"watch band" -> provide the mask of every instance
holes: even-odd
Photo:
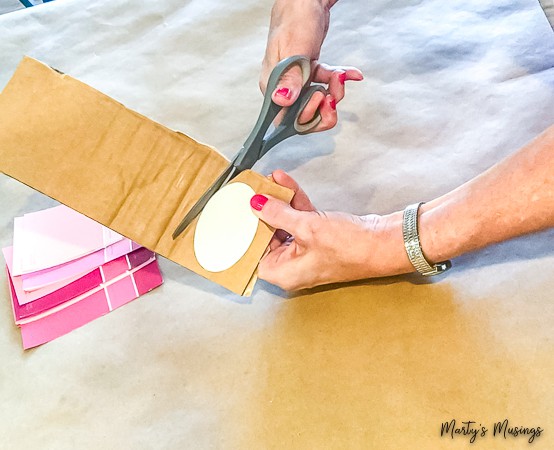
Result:
[[[403,235],[404,243],[408,258],[414,267],[421,275],[428,276],[439,274],[447,270],[451,267],[451,261],[446,261],[431,265],[424,257],[419,238],[418,225],[418,212],[420,207],[424,202],[409,205],[404,211],[403,218]]]

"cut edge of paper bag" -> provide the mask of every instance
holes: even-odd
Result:
[[[24,57],[0,96],[0,170],[7,175],[41,192],[153,251],[207,278],[240,295],[249,295],[252,291],[257,266],[273,234],[273,230],[260,221],[254,241],[244,256],[232,267],[220,273],[211,273],[203,270],[195,260],[192,243],[196,221],[175,241],[171,235],[186,213],[227,166],[230,162],[212,147],[201,143],[178,131],[174,131],[126,107],[121,103],[85,84],[30,57]],[[257,193],[269,195],[290,202],[293,192],[252,171],[245,171],[235,179],[250,185]]]

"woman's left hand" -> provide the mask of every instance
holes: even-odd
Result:
[[[278,230],[270,246],[270,252],[260,261],[258,273],[259,277],[286,290],[295,290],[325,284],[406,273],[414,270],[408,259],[404,248],[402,234],[402,216],[398,214],[387,216],[374,215],[360,216],[336,212],[324,212],[316,210],[306,194],[294,180],[284,172],[278,171],[273,173],[274,181],[293,190],[295,194],[290,205],[277,199],[260,195],[253,196],[251,202],[254,212],[262,220]]]

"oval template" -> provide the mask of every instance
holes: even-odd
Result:
[[[194,238],[194,250],[197,261],[205,270],[212,272],[218,272],[228,269],[238,261],[246,252],[254,239],[258,225],[258,219],[251,210],[250,200],[255,193],[249,185],[238,182],[227,185],[220,189],[210,200],[204,208],[197,222]]]

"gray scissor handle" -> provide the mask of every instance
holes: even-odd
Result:
[[[287,112],[274,131],[263,141],[260,157],[266,154],[269,150],[282,141],[287,138],[297,134],[306,134],[321,122],[321,116],[318,109],[314,117],[308,122],[303,124],[299,123],[299,117],[307,104],[316,92],[322,92],[325,96],[326,92],[324,86],[316,85],[311,86],[306,86],[302,91],[298,100]]]
[[[296,134],[303,134],[314,128],[321,120],[319,112],[306,124],[300,124],[297,119],[313,94],[317,91],[326,92],[322,86],[310,86],[311,80],[311,64],[309,59],[303,56],[293,56],[280,61],[274,68],[269,78],[264,99],[258,119],[251,133],[244,143],[243,147],[234,160],[235,166],[241,170],[249,168],[275,145],[285,139]],[[302,71],[303,86],[298,98],[287,110],[281,122],[270,136],[264,141],[265,134],[283,107],[274,103],[272,99],[272,95],[284,73],[295,64],[299,65]]]
[[[252,131],[242,148],[229,166],[217,179],[189,211],[173,233],[172,238],[176,239],[200,212],[219,188],[243,170],[251,168],[257,160],[279,142],[295,134],[302,134],[307,132],[317,125],[321,119],[318,111],[313,119],[305,124],[298,124],[298,118],[313,94],[318,91],[325,93],[325,89],[321,86],[310,86],[311,65],[309,59],[301,56],[296,56],[285,59],[278,63],[271,73],[260,114]],[[280,125],[264,140],[267,131],[282,108],[272,101],[272,93],[276,88],[283,73],[295,64],[299,64],[302,70],[303,80],[303,87],[298,98],[292,106],[288,108]]]

